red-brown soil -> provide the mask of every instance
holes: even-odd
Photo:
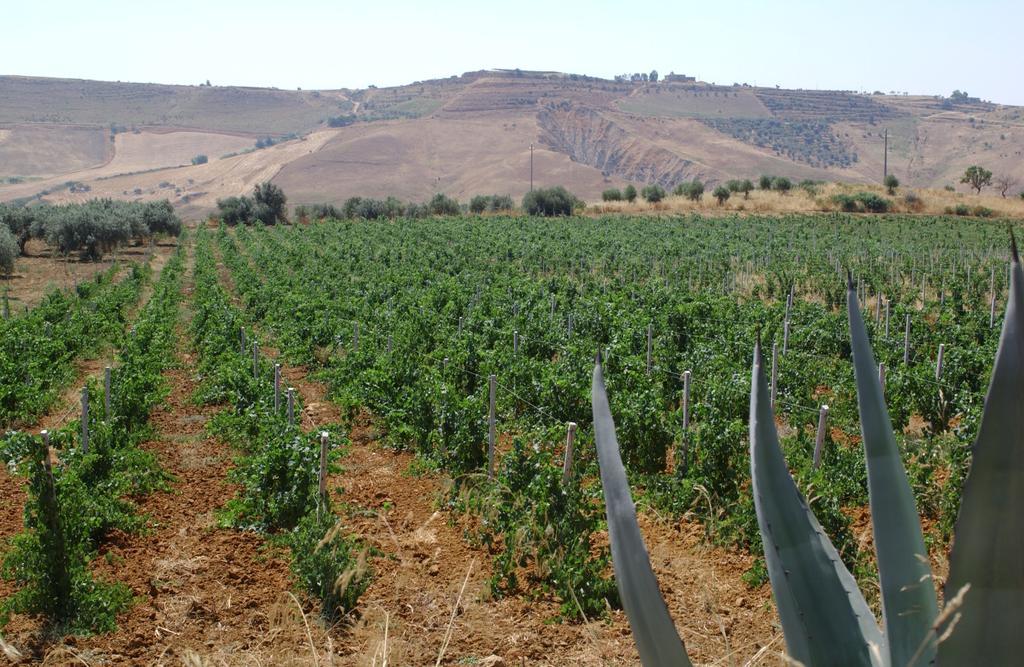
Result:
[[[414,456],[382,447],[370,416],[357,418],[339,473],[330,479],[338,510],[348,530],[374,549],[369,559],[374,578],[353,616],[332,627],[324,627],[315,605],[297,592],[284,554],[257,534],[218,527],[216,512],[236,491],[226,478],[233,457],[226,444],[209,436],[205,425],[217,408],[199,407],[190,400],[197,382],[194,355],[187,349],[182,328],[176,367],[165,373],[171,387],[167,405],[154,412],[155,440],[146,444],[173,477],[169,492],[156,492],[140,501],[141,510],[149,516],[151,531],[137,535],[113,534],[94,565],[99,574],[128,584],[139,601],[119,618],[116,633],[43,644],[31,619],[18,618],[8,627],[5,639],[29,660],[55,664],[122,665],[433,665],[445,648],[440,664],[523,665],[636,665],[638,659],[625,615],[619,610],[585,624],[557,623],[557,601],[528,591],[498,600],[489,595],[491,555],[467,541],[452,515],[438,506],[449,482],[437,473],[411,474]],[[750,555],[709,546],[699,523],[661,518],[641,511],[641,524],[660,585],[692,658],[700,664],[779,664],[783,648],[767,586],[752,591],[739,578],[754,560]],[[303,399],[302,428],[312,430],[340,419],[339,408],[325,399],[325,386],[309,379],[304,368],[284,367],[284,385],[295,387]],[[0,498],[14,509],[23,505],[19,490],[0,472]],[[0,519],[0,530],[17,529],[19,521]]]

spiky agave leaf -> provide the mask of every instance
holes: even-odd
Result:
[[[613,420],[608,401],[599,358],[593,371],[592,388],[592,405],[597,453],[604,496],[613,564],[618,590],[632,630],[642,664],[647,667],[666,666],[687,666],[691,664],[660,592],[639,527],[624,467],[622,463]]]
[[[946,586],[946,599],[952,599],[968,582],[970,586],[955,617],[957,623],[938,649],[939,665],[1000,665],[1019,664],[1024,654],[1024,506],[1024,277],[1014,241],[1009,295],[1001,336],[976,442],[973,449],[973,460],[963,491],[950,560],[950,571]]]
[[[789,655],[805,665],[868,665],[880,667],[886,664],[887,651],[876,621],[855,582],[797,488],[788,470],[779,444],[758,340],[754,351],[750,414],[751,475],[756,513],[761,533],[767,567]]]
[[[873,356],[852,280],[848,280],[847,304],[861,428],[867,466],[870,504],[883,607],[883,621],[891,666],[908,665],[914,656],[918,665],[929,665],[934,658],[935,648],[931,638],[938,607],[929,562],[914,498],[896,443]]]

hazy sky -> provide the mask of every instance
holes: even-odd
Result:
[[[865,0],[854,2],[779,0],[772,2],[625,2],[566,0],[499,2],[460,0],[409,1],[249,0],[5,0],[0,7],[4,31],[0,44],[0,73],[163,83],[200,83],[315,88],[385,86],[488,68],[546,69],[608,77],[620,72],[676,71],[724,85],[735,82],[790,87],[896,91],[948,95],[955,87],[994,102],[1024,104],[1024,50],[1020,31],[1024,21],[1024,0],[925,1]]]

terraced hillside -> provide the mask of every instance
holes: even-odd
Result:
[[[169,198],[186,215],[210,212],[220,197],[245,193],[259,180],[274,179],[291,195],[291,203],[338,202],[355,195],[422,200],[439,190],[463,200],[480,193],[508,193],[518,198],[529,189],[531,144],[534,185],[562,184],[592,202],[604,188],[656,182],[669,187],[683,179],[700,178],[709,183],[766,173],[811,179],[876,182],[882,177],[882,133],[890,133],[889,167],[906,185],[921,187],[959,186],[958,175],[972,163],[1024,181],[1024,109],[974,100],[714,85],[698,82],[629,83],[551,72],[493,70],[387,88],[308,91],[209,86],[177,86],[0,76],[0,200],[63,202],[98,196],[143,200]],[[205,154],[205,165],[191,162]]]

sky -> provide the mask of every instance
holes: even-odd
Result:
[[[713,83],[949,95],[955,88],[997,103],[1024,105],[1024,43],[1020,38],[1024,0],[929,1],[863,0],[856,2],[777,0],[773,2],[626,2],[567,0],[473,1],[331,0],[130,0],[2,0],[0,11],[5,29],[0,44],[0,74],[10,74],[162,83],[266,86],[311,89],[397,85],[492,67],[551,70],[605,77],[634,72],[684,73]]]

